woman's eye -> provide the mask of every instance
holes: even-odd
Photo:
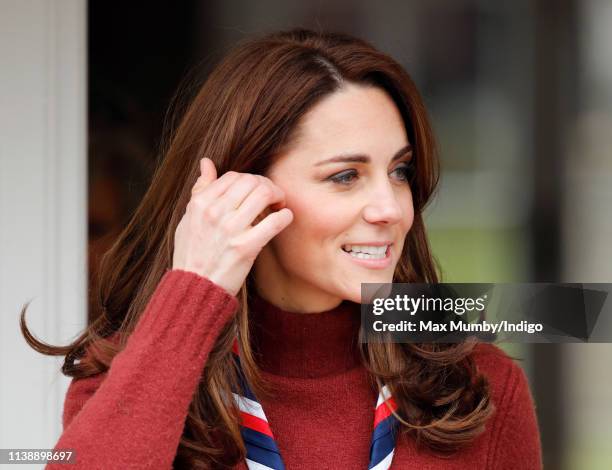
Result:
[[[410,162],[406,162],[398,166],[393,172],[399,172],[401,180],[407,182],[411,182],[414,174],[414,167],[412,159]]]
[[[414,175],[414,170],[413,161],[405,162],[394,169],[391,174],[398,173],[399,175],[398,179],[407,183],[411,182]],[[349,169],[331,176],[328,179],[336,184],[347,185],[351,184],[358,176],[358,172],[353,169]]]
[[[328,178],[335,183],[342,184],[349,184],[356,175],[358,173],[354,170],[346,170],[348,171],[341,172],[337,174],[330,177]]]

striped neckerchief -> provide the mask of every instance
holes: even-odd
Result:
[[[248,385],[241,366],[238,343],[236,338],[233,347],[233,355],[236,362],[243,394],[233,392],[234,399],[240,410],[241,418],[241,433],[245,443],[247,451],[246,462],[249,470],[284,470],[285,467],[271,429],[262,407]],[[390,468],[395,449],[395,433],[398,421],[391,411],[397,410],[397,405],[390,393],[389,389],[386,385],[380,390],[375,408],[372,440],[370,447],[370,461],[367,470],[386,470]]]

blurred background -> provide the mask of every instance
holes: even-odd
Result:
[[[45,2],[0,0],[3,33],[19,36],[15,25],[32,14],[52,33],[36,38],[47,80],[34,82],[45,104],[38,134],[54,144],[58,165],[49,162],[40,176],[43,183],[49,172],[75,171],[75,181],[56,176],[34,203],[44,210],[46,197],[70,187],[78,197],[55,198],[56,210],[71,206],[72,222],[55,229],[55,239],[69,257],[76,247],[84,253],[60,269],[76,275],[54,276],[64,257],[46,258],[41,290],[16,290],[15,266],[24,254],[9,247],[27,225],[13,203],[15,182],[26,180],[27,154],[18,165],[5,149],[23,148],[23,142],[4,146],[1,166],[2,238],[2,335],[11,338],[0,351],[0,370],[15,370],[14,350],[29,362],[42,360],[13,337],[18,333],[14,314],[29,295],[38,298],[32,306],[31,323],[42,338],[64,343],[98,313],[96,300],[84,295],[96,285],[96,266],[143,196],[158,158],[164,120],[178,88],[187,84],[186,77],[205,74],[232,44],[248,35],[297,26],[343,31],[364,38],[399,61],[413,77],[425,99],[440,146],[442,175],[439,193],[425,215],[432,245],[446,282],[612,282],[612,62],[612,0],[516,0],[512,2],[484,0],[302,1],[191,0],[176,2],[123,3],[63,0]],[[533,344],[505,346],[526,369],[536,403],[546,469],[612,469],[611,344]],[[54,407],[55,412],[45,415],[47,434],[39,438],[41,447],[52,447],[62,428],[58,428],[64,382],[44,400],[43,408]],[[1,94],[11,106],[0,112],[4,131],[31,123],[15,124],[13,110],[24,110],[11,86],[22,91],[24,75],[14,72]],[[15,421],[20,417],[11,401],[24,382],[5,382],[3,373],[0,410]],[[0,447],[33,447],[30,440],[18,445],[9,420],[0,419]],[[72,313],[67,318],[48,284],[62,281],[73,285],[66,308]],[[58,362],[49,361],[37,386],[45,390],[58,380]],[[20,43],[2,40],[2,64],[18,62]],[[74,155],[69,163],[57,156],[76,132],[83,134],[66,155]],[[71,227],[82,238],[68,243],[63,233]],[[66,129],[54,119],[67,114],[75,121]],[[49,149],[34,149],[48,162]],[[79,276],[86,265],[88,285]],[[34,417],[23,429],[37,425]]]

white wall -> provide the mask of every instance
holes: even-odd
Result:
[[[30,327],[38,337],[54,344],[64,344],[86,325],[86,196],[87,173],[86,132],[86,0],[0,0],[0,448],[51,448],[60,436],[63,399],[69,381],[60,374],[60,360],[40,355],[29,348],[19,332],[18,317],[21,307],[27,300],[33,300],[27,315]]]

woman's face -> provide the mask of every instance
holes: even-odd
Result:
[[[324,99],[304,116],[292,145],[281,155],[266,175],[285,192],[287,207],[293,211],[294,221],[264,247],[254,264],[255,282],[260,295],[277,306],[295,312],[319,312],[333,308],[345,299],[361,303],[361,283],[390,283],[407,234],[413,222],[414,215],[411,191],[407,181],[408,167],[412,154],[401,115],[389,95],[379,87],[348,85]],[[367,251],[373,254],[351,254],[345,251],[349,244],[354,251]]]

